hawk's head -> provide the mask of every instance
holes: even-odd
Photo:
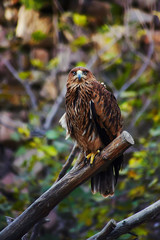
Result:
[[[87,69],[83,67],[77,67],[73,68],[69,73],[68,78],[68,83],[71,84],[78,85],[76,84],[80,85],[87,82],[93,81],[94,78],[95,80],[95,78],[91,72]]]

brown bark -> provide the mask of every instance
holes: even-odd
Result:
[[[89,179],[92,176],[103,168],[108,166],[113,160],[119,156],[128,148],[135,143],[131,136],[128,132],[124,131],[122,134],[115,139],[106,147],[102,150],[100,155],[96,157],[95,161],[92,167],[88,164],[84,164],[84,161],[82,161],[77,164],[62,178],[57,182],[53,184],[51,188],[42,195],[34,202],[19,216],[8,226],[0,232],[0,240],[16,240],[20,238],[34,226],[41,219],[46,216],[47,216],[50,211],[62,200],[72,191],[78,186]]]

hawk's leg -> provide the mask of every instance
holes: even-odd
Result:
[[[94,153],[92,152],[87,155],[85,159],[85,163],[88,162],[89,158],[90,160],[90,165],[92,165],[94,161],[96,155],[100,153],[100,150],[97,150],[96,153]]]

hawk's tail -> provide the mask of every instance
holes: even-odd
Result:
[[[91,179],[91,187],[92,193],[94,193],[98,192],[105,197],[112,196],[114,193],[115,185],[116,185],[119,174],[119,171],[121,167],[123,159],[123,155],[114,160],[114,161],[107,169],[101,172],[100,172],[93,177]]]

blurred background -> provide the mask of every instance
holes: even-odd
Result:
[[[122,113],[125,130],[129,131],[135,140],[135,145],[125,153],[124,165],[113,197],[105,199],[98,194],[92,195],[90,188],[90,181],[77,188],[54,209],[50,213],[48,217],[50,221],[41,226],[38,239],[43,240],[53,239],[57,240],[78,239],[85,239],[96,233],[112,218],[118,222],[158,200],[160,189],[160,167],[159,163],[160,153],[160,27],[160,0],[115,0],[111,1],[77,0],[1,0],[0,5],[0,229],[4,228],[7,224],[5,216],[15,218],[20,214],[35,200],[54,183],[73,146],[72,139],[65,141],[65,132],[59,125],[59,120],[65,110],[64,98],[67,75],[71,68],[77,66],[85,66],[91,70],[99,81],[104,82],[109,90],[113,92],[117,99]],[[121,235],[120,240],[137,239],[142,240],[159,239],[160,231],[160,217],[156,219],[148,219],[147,223],[143,224],[132,230],[132,234]]]

